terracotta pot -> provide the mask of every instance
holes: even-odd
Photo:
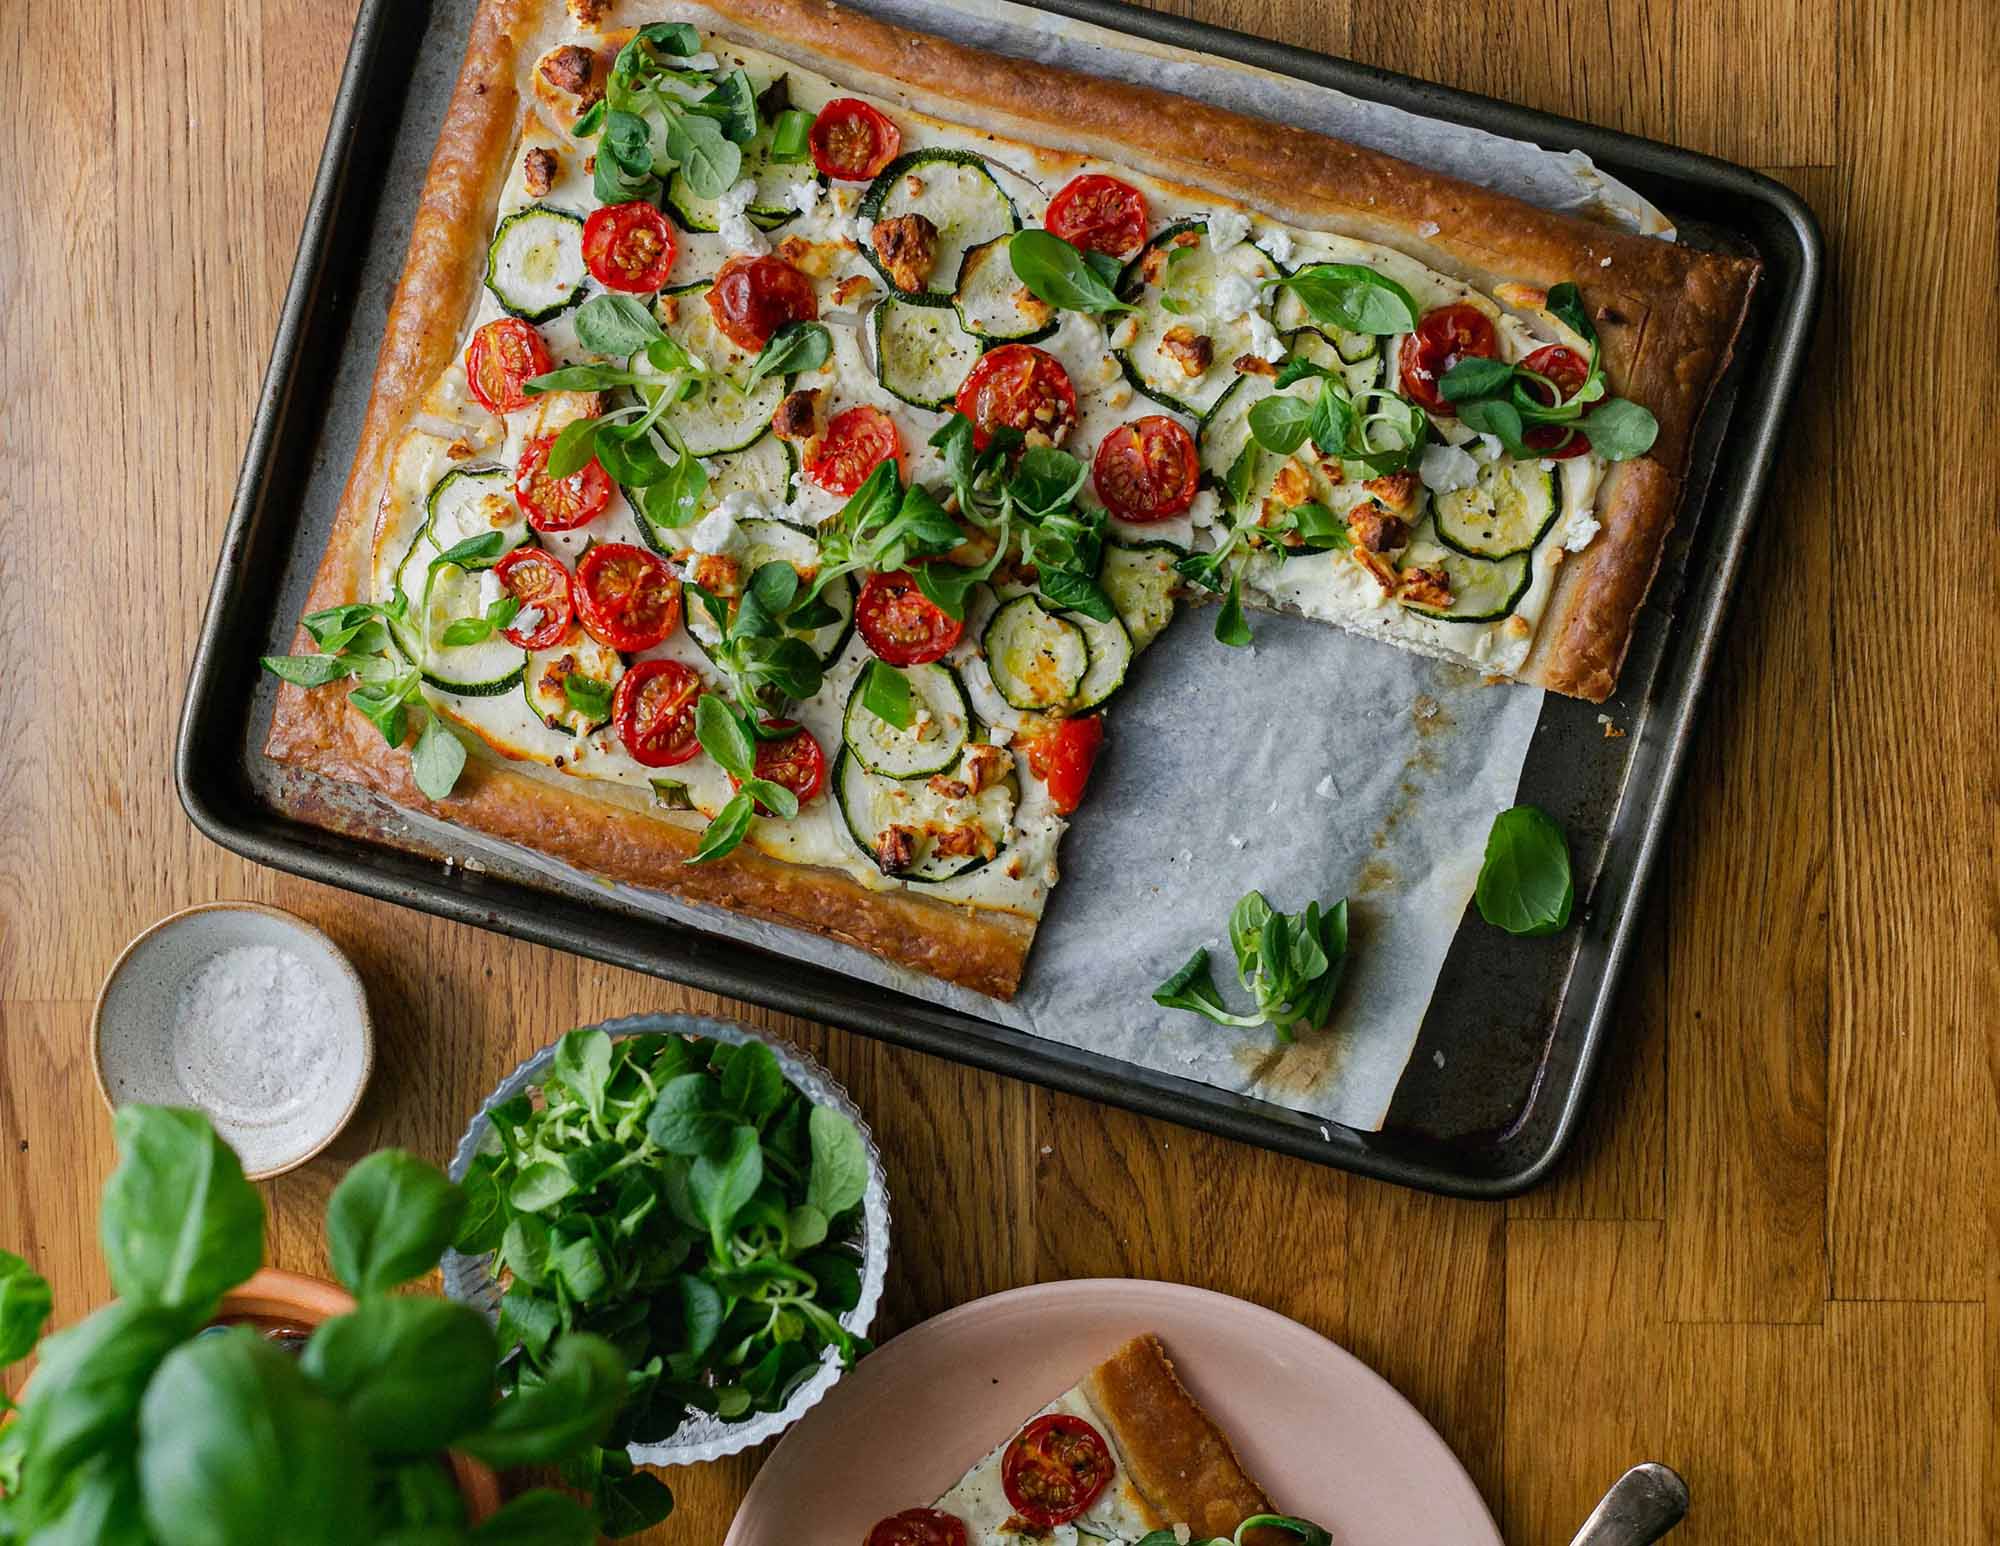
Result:
[[[354,1309],[355,1303],[350,1294],[332,1282],[267,1267],[221,1299],[218,1316],[267,1316],[310,1327]],[[496,1513],[502,1501],[498,1476],[486,1465],[454,1451],[445,1456],[467,1508],[469,1522],[476,1524]]]

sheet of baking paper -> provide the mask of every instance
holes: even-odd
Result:
[[[1543,695],[1531,689],[1483,687],[1464,672],[1295,619],[1258,615],[1255,652],[1229,650],[1211,640],[1212,609],[1184,614],[1139,662],[1110,714],[1110,740],[1088,802],[1061,848],[1064,875],[1036,943],[1018,1002],[1004,1006],[809,935],[607,884],[536,855],[406,812],[391,818],[434,849],[506,874],[694,925],[1100,1053],[1262,1097],[1362,1129],[1377,1128],[1409,1055],[1444,955],[1470,894],[1491,816],[1511,803]],[[1118,74],[1362,141],[1554,206],[1580,210],[1605,197],[1641,229],[1665,224],[1572,158],[1421,119],[1262,72],[1140,43],[997,0],[860,0],[871,9],[918,26],[1103,74]],[[1225,992],[1235,983],[1224,928],[1230,905],[1253,886],[1286,911],[1347,895],[1354,905],[1351,964],[1335,1027],[1279,1057],[1267,1033],[1228,1030],[1151,1003],[1150,992],[1200,944],[1212,944]],[[469,0],[439,0],[419,58],[409,117],[422,151],[385,168],[385,209],[409,211],[469,22]],[[346,353],[306,504],[302,564],[315,563],[366,397],[372,347]],[[385,228],[357,294],[356,337],[375,337],[400,258],[405,231]],[[277,771],[252,752],[252,772],[269,792]],[[270,720],[268,683],[252,716],[257,737]],[[305,576],[294,570],[286,594],[296,607]],[[290,610],[271,647],[288,648]]]

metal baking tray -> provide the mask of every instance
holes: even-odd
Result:
[[[1468,916],[1450,950],[1417,1046],[1380,1133],[1357,1132],[1278,1105],[1131,1066],[621,907],[443,863],[383,842],[299,822],[278,809],[253,776],[269,714],[256,657],[288,640],[352,451],[354,415],[328,417],[372,372],[380,317],[436,130],[436,108],[463,49],[448,20],[404,0],[363,0],[234,501],[180,723],[175,772],[181,800],[198,829],[223,846],[278,869],[1369,1176],[1445,1193],[1496,1199],[1523,1191],[1547,1176],[1572,1135],[1615,1013],[1617,984],[1638,935],[1643,890],[1660,851],[1729,603],[1801,366],[1822,283],[1823,248],[1815,217],[1790,191],[1751,171],[1683,150],[1111,0],[1043,0],[1044,9],[1161,43],[1214,54],[1411,110],[1557,148],[1576,148],[1659,204],[1693,243],[1761,256],[1765,273],[1735,364],[1703,426],[1686,506],[1632,646],[1618,699],[1604,707],[1629,734],[1606,740],[1595,705],[1548,696],[1522,779],[1522,798],[1549,808],[1569,830],[1580,881],[1578,925],[1527,950]]]

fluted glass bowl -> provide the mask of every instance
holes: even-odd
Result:
[[[881,1156],[865,1120],[843,1088],[815,1062],[784,1043],[734,1023],[684,1014],[644,1014],[608,1020],[597,1027],[615,1038],[641,1034],[699,1036],[733,1044],[760,1040],[772,1051],[785,1078],[815,1103],[833,1106],[856,1123],[869,1158],[869,1178],[862,1202],[860,1296],[856,1306],[839,1317],[842,1325],[857,1336],[866,1336],[880,1301],[889,1256],[890,1214]],[[703,1462],[734,1454],[779,1435],[826,1395],[842,1374],[837,1354],[829,1349],[818,1368],[802,1382],[782,1409],[733,1422],[691,1409],[682,1425],[665,1441],[628,1446],[632,1460],[644,1465],[672,1466]],[[518,1066],[483,1102],[457,1148],[448,1174],[461,1182],[482,1146],[499,1146],[487,1115],[493,1107],[539,1086],[556,1053],[553,1043]],[[491,1273],[491,1257],[448,1251],[441,1264],[446,1295],[496,1317],[502,1290]]]

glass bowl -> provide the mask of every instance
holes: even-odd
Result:
[[[784,1043],[734,1023],[681,1014],[642,1014],[605,1021],[597,1027],[615,1038],[641,1034],[700,1036],[732,1044],[761,1041],[772,1051],[785,1078],[815,1103],[833,1106],[856,1123],[869,1158],[869,1177],[862,1203],[860,1297],[856,1306],[839,1317],[842,1325],[857,1336],[866,1336],[880,1301],[888,1263],[890,1232],[889,1203],[880,1153],[867,1124],[845,1090],[818,1064]],[[629,1445],[633,1461],[654,1466],[675,1466],[708,1461],[734,1454],[779,1435],[826,1395],[843,1373],[836,1353],[828,1349],[818,1369],[805,1379],[782,1409],[733,1422],[691,1409],[680,1427],[665,1441]],[[458,1146],[448,1171],[453,1181],[462,1181],[481,1146],[498,1146],[487,1115],[490,1109],[540,1084],[556,1052],[553,1044],[524,1061],[485,1098]],[[502,1289],[491,1273],[491,1257],[448,1251],[441,1264],[446,1295],[496,1317]]]

